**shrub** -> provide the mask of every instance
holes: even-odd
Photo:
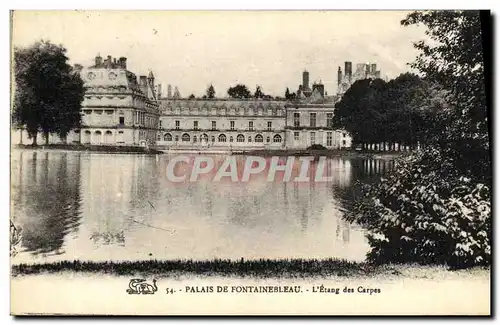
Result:
[[[491,261],[491,216],[490,189],[488,185],[475,181],[466,175],[461,175],[454,167],[457,163],[437,149],[429,149],[398,160],[395,171],[377,184],[364,186],[362,199],[357,200],[354,211],[346,217],[368,228],[368,238],[371,249],[367,257],[370,262],[378,263],[399,262],[414,262],[422,264],[446,264],[454,268],[461,268],[479,265],[489,265]]]
[[[318,144],[314,144],[310,146],[306,149],[309,150],[327,150],[327,148],[322,145]]]

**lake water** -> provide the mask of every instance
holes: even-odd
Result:
[[[354,181],[368,180],[392,168],[392,161],[332,158],[327,161],[332,179],[326,182],[301,182],[267,181],[267,174],[256,175],[247,182],[232,182],[226,178],[217,183],[210,180],[210,175],[195,182],[173,183],[166,176],[167,165],[174,155],[101,154],[84,152],[13,150],[11,154],[11,218],[17,226],[22,228],[22,239],[12,262],[48,262],[60,260],[130,260],[187,258],[191,259],[234,258],[343,258],[356,261],[363,260],[369,248],[363,229],[342,220],[343,210],[348,207]],[[214,156],[219,164],[227,156]],[[244,160],[245,156],[236,156],[238,163]]]

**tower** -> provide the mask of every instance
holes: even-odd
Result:
[[[338,87],[342,82],[342,71],[340,65],[338,68],[337,78],[338,80]]]
[[[308,90],[309,88],[309,72],[306,70],[304,70],[303,75],[303,80],[302,87],[303,85],[303,90]]]

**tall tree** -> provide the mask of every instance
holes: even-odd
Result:
[[[285,99],[288,100],[290,99],[290,91],[288,87],[287,87],[285,91]]]
[[[250,98],[251,96],[251,94],[246,85],[240,84],[236,84],[238,85],[229,88],[227,92],[230,97],[233,98],[243,99]]]
[[[421,41],[413,45],[421,52],[411,66],[421,72],[427,80],[440,84],[449,93],[447,100],[451,108],[440,122],[442,126],[442,134],[435,139],[436,145],[447,151],[450,157],[455,157],[456,165],[464,174],[472,174],[480,179],[491,180],[491,172],[489,146],[489,139],[484,71],[482,23],[486,26],[491,18],[487,13],[483,16],[477,11],[420,11],[409,14],[401,23],[405,26],[424,24],[427,28],[426,33],[432,42]]]
[[[207,88],[206,93],[206,98],[211,99],[215,98],[215,94],[216,94],[215,90],[212,84],[209,84],[211,85]]]
[[[83,82],[79,75],[78,66],[75,70],[68,62],[65,48],[61,45],[54,45],[47,41],[39,41],[31,46],[24,48],[15,48],[14,57],[15,83],[15,91],[13,119],[18,126],[26,129],[29,135],[33,140],[33,145],[37,145],[37,135],[39,131],[43,132],[47,143],[51,132],[57,134],[64,139],[71,129],[81,127],[81,115],[80,111],[84,93]]]

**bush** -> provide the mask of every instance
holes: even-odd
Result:
[[[309,150],[327,150],[327,148],[322,145],[318,144],[314,144],[310,146],[306,149]]]
[[[489,186],[472,180],[472,178],[462,175],[454,167],[457,163],[437,149],[428,149],[423,152],[399,159],[394,173],[374,185],[365,185],[362,199],[358,200],[355,210],[347,218],[368,228],[368,238],[371,249],[367,256],[369,261],[375,263],[414,262],[422,264],[446,264],[454,268],[461,268],[479,265],[489,265],[491,261],[491,200]]]

